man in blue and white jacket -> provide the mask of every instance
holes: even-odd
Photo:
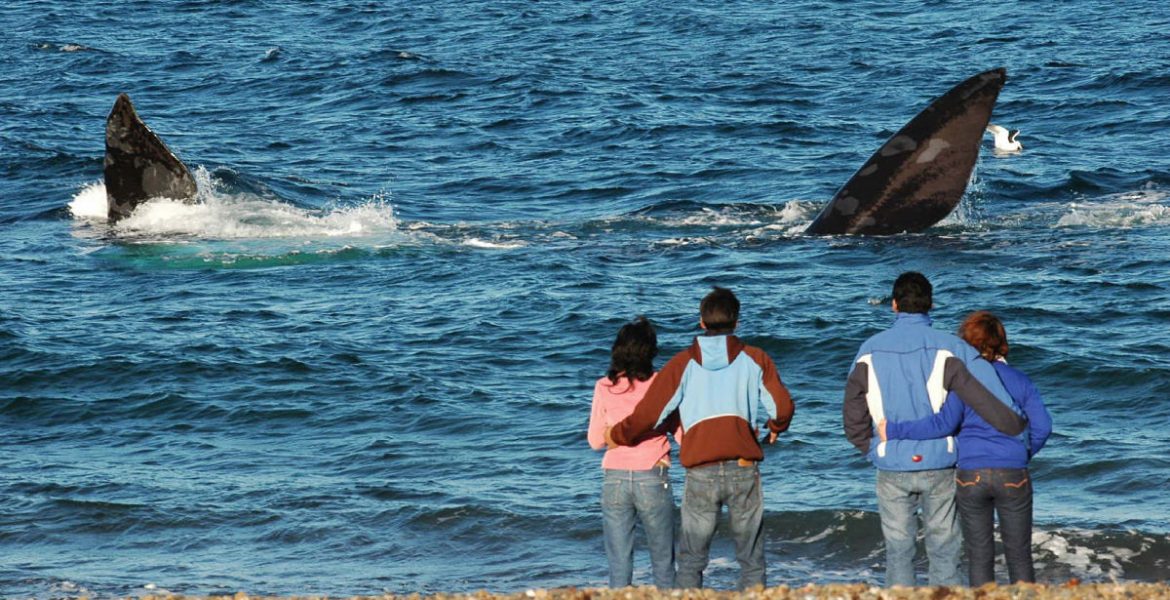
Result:
[[[875,434],[878,421],[911,421],[939,412],[949,391],[953,391],[988,423],[1008,435],[1018,435],[1028,424],[1018,413],[991,365],[980,358],[978,352],[959,337],[931,329],[932,286],[923,274],[910,271],[899,276],[894,285],[892,307],[897,316],[892,327],[869,338],[860,348],[846,386],[843,411],[845,435],[877,468],[877,496],[886,550],[886,585],[915,586],[913,563],[917,530],[916,510],[921,509],[924,523],[930,585],[960,585],[959,570],[961,539],[956,518],[954,470],[957,456],[953,438],[880,441]]]

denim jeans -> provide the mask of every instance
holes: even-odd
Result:
[[[961,546],[961,539],[956,517],[954,469],[939,469],[907,472],[878,470],[876,489],[886,552],[886,586],[915,586],[914,563],[918,526],[916,514],[920,508],[924,523],[926,552],[929,560],[929,584],[937,586],[960,585],[959,567]]]
[[[650,552],[654,584],[659,588],[665,589],[674,587],[674,502],[669,476],[669,468],[656,467],[646,471],[609,469],[604,470],[602,497],[603,530],[609,567],[609,585],[614,588],[628,586],[632,583],[635,518],[640,518]]]
[[[703,571],[708,564],[710,546],[722,507],[727,505],[730,530],[735,546],[736,557],[741,569],[738,588],[742,590],[758,585],[765,585],[765,566],[763,536],[763,509],[761,484],[757,465],[741,466],[734,460],[687,468],[681,516],[681,529],[677,586],[688,589],[701,587]]]
[[[1031,552],[1033,493],[1029,472],[1026,468],[986,468],[973,470],[957,470],[956,475],[956,501],[968,556],[970,586],[975,587],[995,581],[994,560],[993,512],[998,514],[1001,535],[1010,582],[1034,582],[1035,578]]]

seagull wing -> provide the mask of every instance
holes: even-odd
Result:
[[[1004,128],[998,125],[994,124],[987,124],[986,131],[991,133],[995,136],[998,137],[1007,135],[1008,131]]]

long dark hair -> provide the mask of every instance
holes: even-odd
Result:
[[[623,377],[629,380],[632,389],[634,381],[646,381],[654,374],[653,361],[658,352],[656,331],[652,323],[645,316],[640,316],[619,329],[611,351],[611,362],[606,376],[615,385]]]

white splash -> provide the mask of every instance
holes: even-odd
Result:
[[[779,225],[789,224],[794,225],[800,225],[802,230],[808,226],[821,208],[814,203],[801,201],[791,201],[786,203],[778,212],[773,214],[777,219]]]
[[[1170,196],[1167,192],[1150,189],[1107,197],[1103,202],[1085,203],[1074,203],[1067,205],[1067,211],[1057,222],[1058,227],[1127,228],[1161,225],[1170,225],[1170,207],[1165,203]]]
[[[163,235],[185,235],[202,238],[223,239],[356,237],[396,231],[396,224],[391,205],[367,204],[325,212],[314,211],[269,200],[242,198],[219,198],[211,197],[200,203],[192,204],[163,199],[153,200],[138,207],[132,215],[118,222],[115,227],[118,231]]]
[[[786,203],[777,210],[770,212],[763,226],[749,234],[749,239],[761,239],[774,238],[777,232],[783,237],[794,237],[802,235],[822,208],[821,203],[801,200],[793,200]]]
[[[106,193],[104,183],[100,181],[88,185],[75,195],[68,206],[74,218],[89,221],[106,221],[108,211]]]
[[[1072,572],[1086,579],[1107,579],[1116,581],[1125,577],[1125,570],[1121,563],[1129,560],[1134,553],[1125,549],[1107,548],[1096,550],[1086,546],[1077,545],[1067,536],[1057,532],[1033,531],[1032,538],[1032,547],[1051,555],[1053,562],[1071,568]],[[1093,532],[1081,531],[1076,533],[1091,539]],[[1043,566],[1043,561],[1038,559],[1038,566]]]
[[[763,211],[752,205],[749,210],[734,205],[720,208],[702,208],[697,212],[674,217],[645,217],[649,220],[655,221],[661,225],[671,227],[764,227],[780,229],[795,223],[807,225],[817,208],[810,203],[798,201],[789,201],[778,209]]]
[[[688,246],[712,246],[717,244],[715,238],[709,237],[678,237],[660,240],[654,243],[655,246],[665,247]]]
[[[820,532],[806,537],[802,537],[791,540],[794,543],[811,543],[821,541],[836,533],[845,532],[846,528],[845,524],[841,524],[839,525],[832,525]]]
[[[494,242],[472,237],[465,240],[462,244],[470,247],[484,249],[515,249],[525,247],[527,244],[522,241],[516,240]]]
[[[644,220],[667,228],[704,227],[711,229],[710,235],[694,235],[675,237],[657,241],[654,245],[663,247],[680,246],[711,245],[726,242],[730,239],[756,241],[795,237],[802,234],[820,208],[814,203],[793,199],[776,208],[766,209],[762,207],[746,205],[742,206],[733,205],[720,208],[702,208],[696,212],[675,216],[663,216],[651,215],[639,217]]]
[[[376,197],[364,204],[330,210],[306,209],[272,199],[246,194],[231,194],[220,191],[214,180],[202,167],[194,173],[200,190],[195,203],[166,199],[153,199],[138,206],[130,216],[110,227],[113,234],[140,237],[187,237],[222,240],[287,238],[308,239],[379,236],[396,232],[398,228],[392,205],[383,197]],[[76,220],[105,224],[107,217],[105,183],[98,182],[84,187],[69,203],[69,209]]]
[[[978,165],[977,163],[970,175],[967,188],[955,208],[945,217],[934,226],[937,227],[966,229],[977,225],[980,221],[977,209],[977,205],[981,203],[984,193],[984,185],[979,176]]]

